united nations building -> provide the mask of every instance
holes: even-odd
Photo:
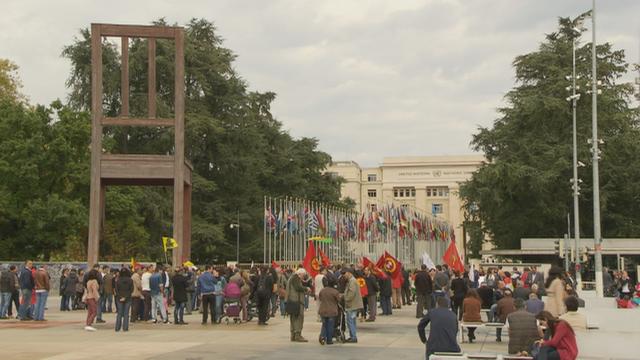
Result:
[[[458,249],[462,252],[464,248],[462,224],[464,219],[464,212],[459,194],[459,185],[472,177],[472,173],[481,166],[485,159],[483,155],[465,155],[461,156],[392,157],[385,157],[380,167],[363,168],[353,161],[335,161],[326,171],[342,177],[346,180],[342,185],[341,194],[342,198],[352,198],[356,203],[356,207],[360,212],[386,204],[405,205],[449,222],[454,227]]]

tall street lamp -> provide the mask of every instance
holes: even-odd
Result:
[[[601,254],[602,242],[601,230],[600,207],[599,174],[599,163],[600,151],[598,148],[599,141],[598,136],[597,113],[597,100],[598,88],[596,58],[596,0],[592,0],[592,7],[592,85],[592,140],[593,172],[593,185],[594,239],[595,274],[596,286],[596,292],[598,297],[603,297],[602,252]]]
[[[239,245],[240,233],[239,214],[239,209],[237,212],[237,216],[236,223],[234,223],[230,224],[230,228],[233,229],[235,228],[236,230],[236,266],[238,266],[239,262]]]

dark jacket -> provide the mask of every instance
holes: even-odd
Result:
[[[16,284],[15,283],[15,277],[13,273],[8,270],[4,270],[0,275],[0,292],[12,293],[15,289]]]
[[[76,290],[76,286],[79,280],[77,275],[75,272],[71,272],[64,280],[62,284],[62,290],[65,296],[71,296],[75,294]]]
[[[535,316],[539,313],[544,310],[544,303],[542,300],[535,298],[537,299],[530,299],[526,301],[525,306],[527,311]]]
[[[463,299],[465,296],[468,289],[468,287],[466,281],[462,278],[456,278],[452,280],[451,285],[451,289],[453,292],[453,296],[458,299]]]
[[[508,350],[509,354],[515,354],[522,351],[529,351],[534,341],[538,340],[539,338],[537,323],[534,315],[524,310],[512,312],[508,317],[509,329],[509,337]]]
[[[436,352],[461,352],[460,348],[457,342],[458,322],[455,314],[448,308],[438,308],[431,309],[421,320],[418,325],[418,331],[421,341],[426,344],[427,352],[427,360],[430,355]],[[426,338],[425,329],[428,324],[431,324],[428,341]]]
[[[527,301],[531,292],[530,288],[518,287],[514,289],[513,295],[514,299],[522,299],[523,301]]]
[[[319,308],[318,313],[321,317],[334,317],[338,316],[338,305],[340,301],[340,294],[335,288],[331,287],[325,287],[320,291],[319,296],[320,304]]]
[[[482,301],[482,308],[485,309],[490,309],[493,304],[494,294],[494,290],[491,288],[487,286],[481,286],[481,287],[477,289],[478,294],[480,297]]]
[[[510,296],[506,296],[499,301],[498,300],[496,314],[499,318],[500,322],[505,323],[507,316],[515,311],[514,299]]]
[[[392,283],[391,279],[388,275],[385,279],[379,279],[380,296],[391,297],[392,293]]]
[[[414,284],[415,282],[416,293],[422,295],[427,295],[433,293],[433,286],[432,279],[426,271],[421,270],[416,273],[415,279]]]
[[[187,295],[188,279],[185,275],[181,274],[175,274],[171,280],[173,287],[173,297],[174,301],[182,303],[187,301]]]
[[[19,280],[20,288],[24,290],[33,290],[35,286],[35,284],[32,276],[31,269],[27,269],[26,267],[21,270],[19,277]]]
[[[369,276],[365,277],[365,281],[367,286],[367,290],[368,296],[376,296],[380,289],[380,287],[376,278],[374,275],[370,274]]]
[[[402,287],[406,289],[410,289],[410,279],[409,272],[403,268],[402,271],[403,278],[403,282]]]
[[[130,301],[133,290],[133,281],[131,277],[125,276],[121,276],[117,278],[114,290],[116,297],[116,301],[120,301],[123,297],[126,301]]]

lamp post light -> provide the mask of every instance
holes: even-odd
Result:
[[[233,229],[235,228],[236,230],[236,266],[238,266],[239,262],[239,245],[240,233],[239,214],[239,209],[237,212],[237,216],[236,223],[234,223],[230,224],[230,228]]]

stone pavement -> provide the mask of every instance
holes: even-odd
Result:
[[[358,323],[359,344],[338,344],[331,346],[320,346],[317,341],[320,327],[312,310],[306,313],[303,335],[311,341],[305,344],[291,343],[289,339],[289,320],[278,317],[270,320],[268,327],[258,327],[255,320],[245,324],[200,325],[200,314],[187,316],[188,326],[132,323],[129,333],[117,333],[113,330],[114,314],[103,314],[107,324],[97,324],[98,332],[91,333],[83,330],[84,311],[64,312],[57,311],[59,298],[51,298],[46,316],[49,321],[43,323],[0,320],[0,359],[58,359],[62,360],[87,359],[183,359],[188,360],[223,359],[297,360],[304,359],[381,359],[424,359],[424,346],[418,339],[413,306],[394,311],[394,315],[389,317],[379,317],[375,323]],[[634,347],[640,340],[640,310],[594,309],[588,311],[590,320],[600,325],[600,330],[579,334],[580,359],[639,359]],[[477,343],[461,345],[466,353],[506,353],[508,337],[504,334],[502,343],[495,343],[495,333],[480,328],[477,332]]]

